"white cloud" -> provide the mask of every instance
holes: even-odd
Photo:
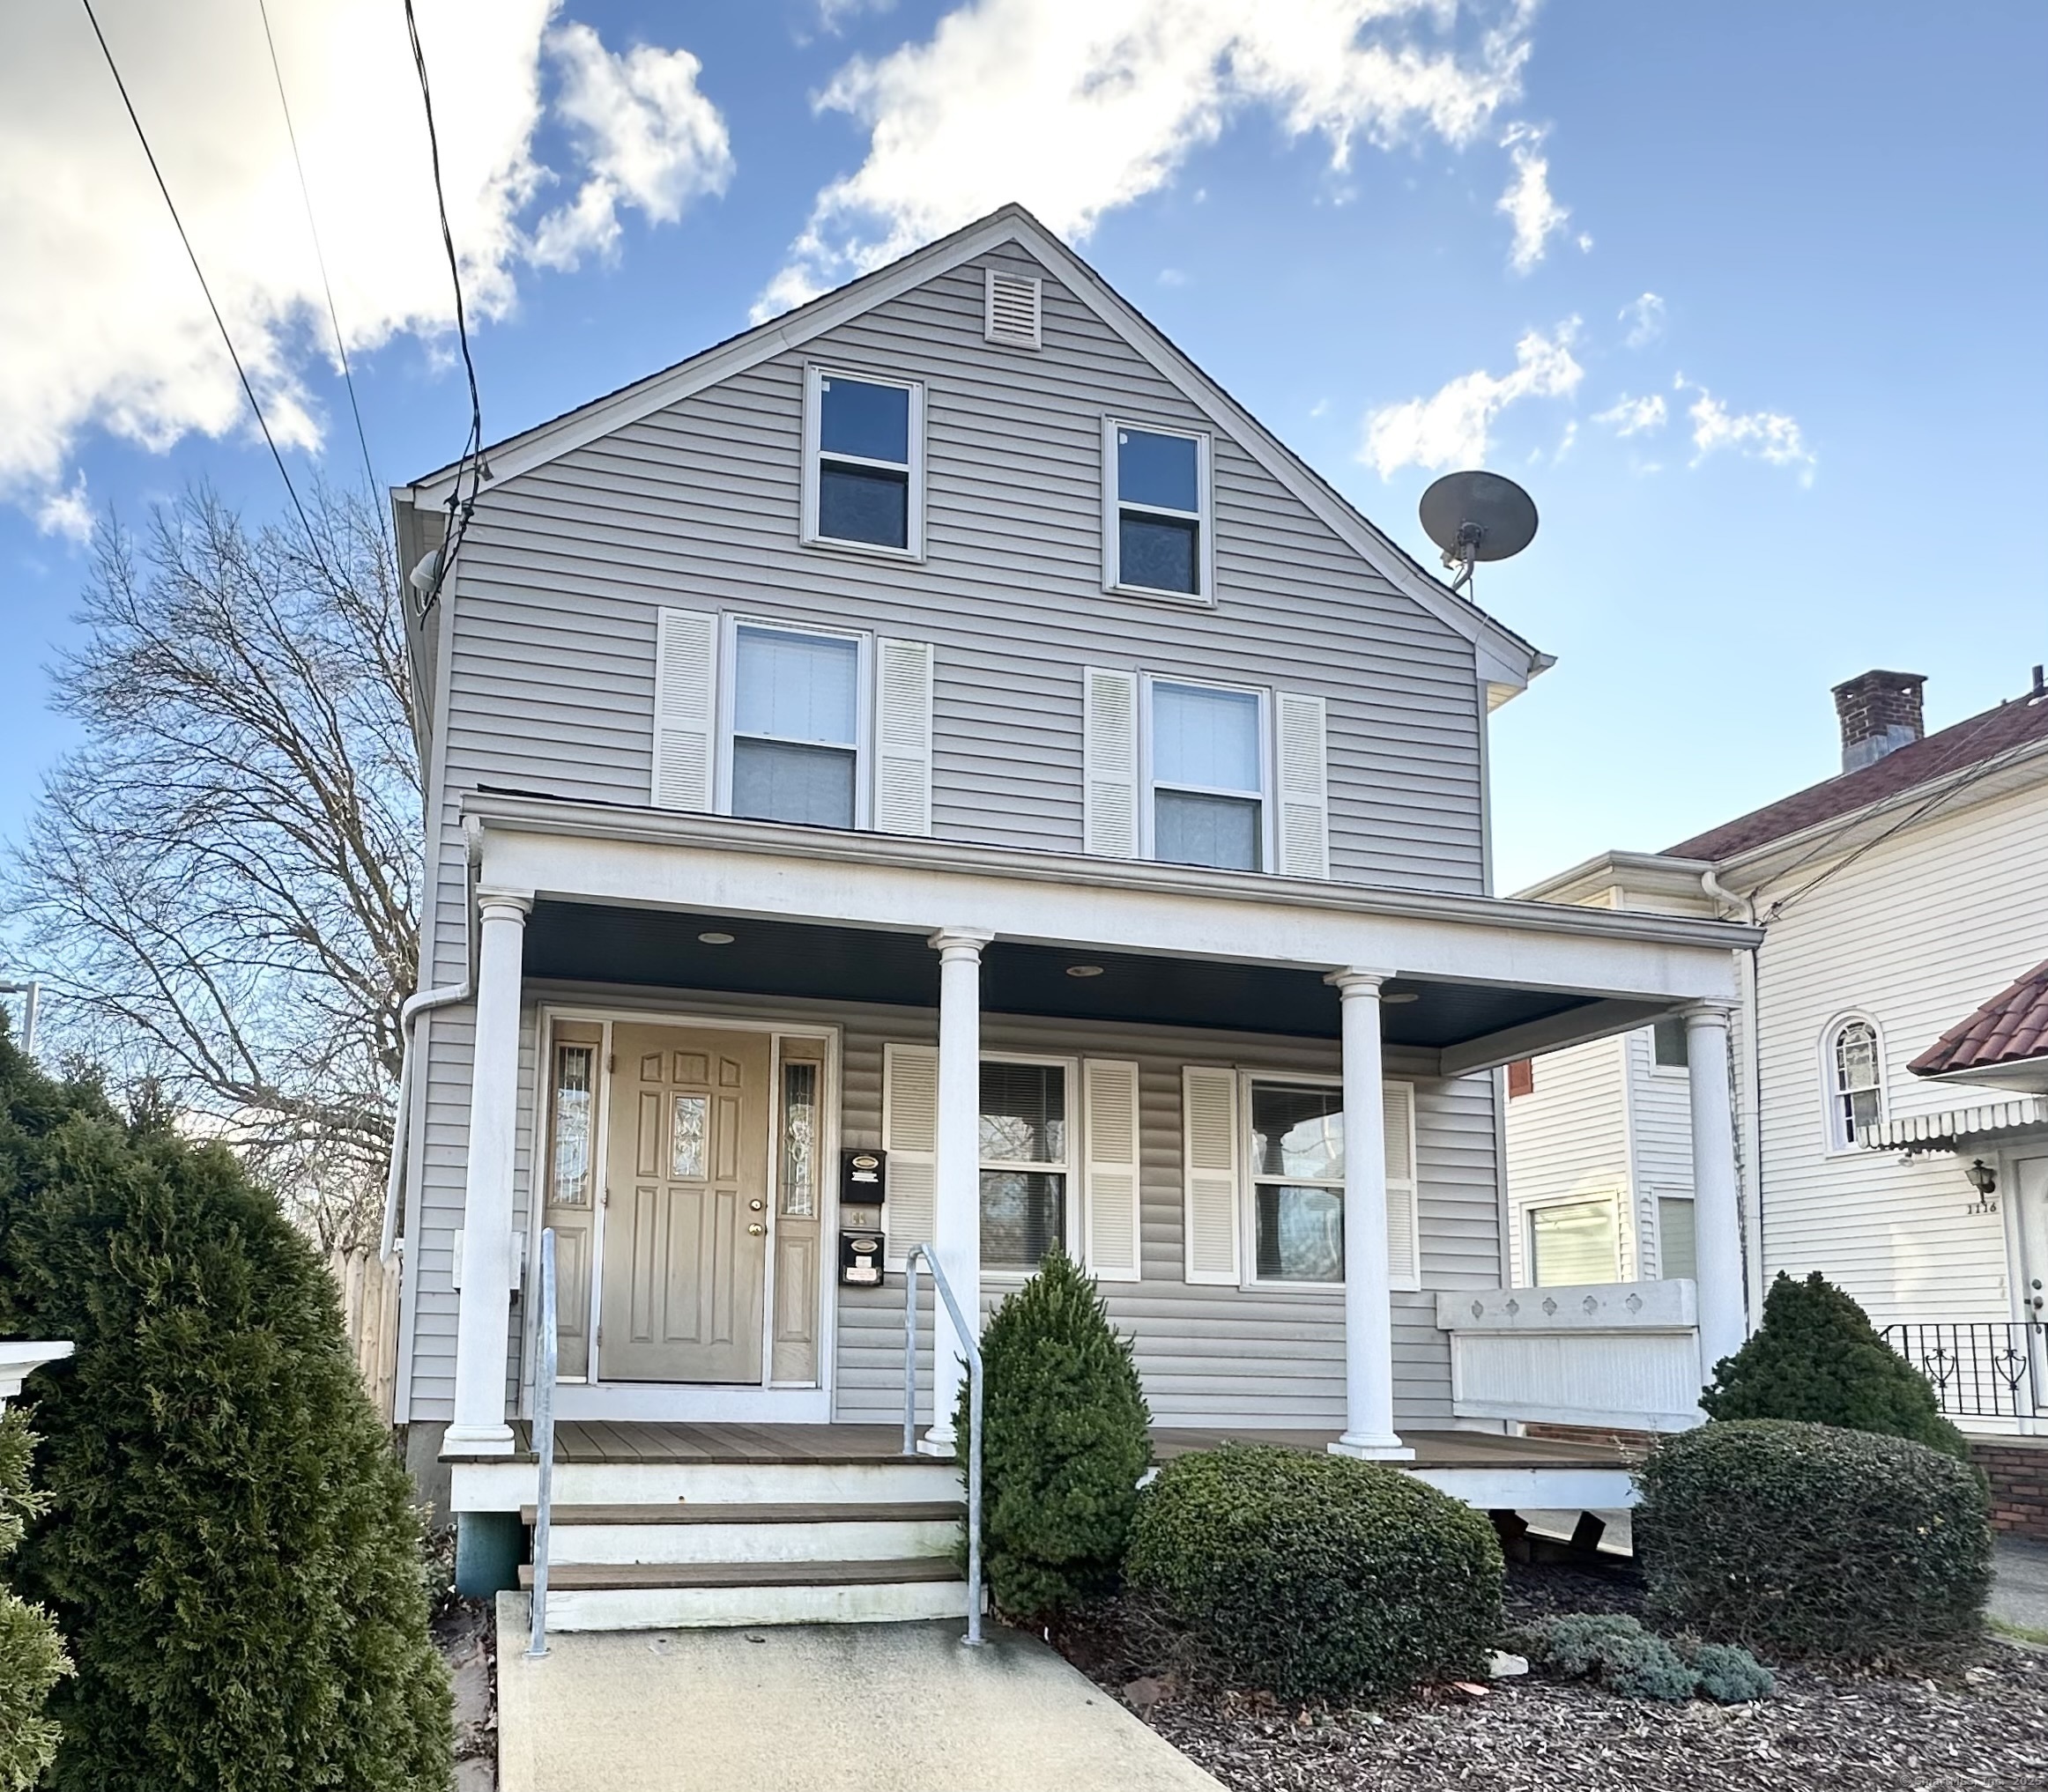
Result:
[[[820,191],[806,226],[755,310],[770,315],[1014,199],[1065,236],[1083,239],[1103,214],[1166,185],[1191,151],[1216,138],[1237,113],[1266,107],[1290,136],[1321,135],[1334,168],[1345,167],[1355,140],[1390,145],[1426,131],[1458,146],[1473,141],[1518,91],[1534,0],[1479,0],[1490,21],[1465,48],[1456,41],[1457,0],[968,0],[941,19],[931,36],[878,60],[856,58],[837,72],[815,105],[854,117],[870,134],[862,165]]]
[[[53,487],[44,492],[33,504],[32,516],[40,532],[59,536],[80,544],[91,540],[94,522],[84,473],[79,471],[70,487]]]
[[[836,34],[841,32],[850,20],[865,13],[885,13],[893,11],[896,0],[819,0],[818,12],[820,24],[825,31]]]
[[[161,451],[191,431],[217,435],[249,427],[239,386],[84,15],[73,7],[0,6],[0,495],[68,528],[70,458],[81,433],[97,429]],[[559,65],[575,158],[566,172],[586,246],[600,248],[623,204],[663,219],[716,182],[687,159],[723,136],[694,85],[695,62],[645,49],[612,58],[580,26],[549,33],[558,0],[421,0],[419,23],[432,78],[445,190],[471,322],[505,315],[535,248],[524,219],[557,174],[537,159],[533,140],[546,115],[543,77]],[[101,0],[100,18],[244,364],[281,443],[311,449],[323,433],[301,370],[328,348],[330,327],[259,18],[246,0]],[[434,211],[422,108],[400,11],[384,0],[299,0],[271,16],[341,324],[352,353],[409,332],[445,342],[453,304]],[[618,114],[593,122],[591,94],[619,95]]]
[[[1789,415],[1762,411],[1747,413],[1733,413],[1704,387],[1688,381],[1681,374],[1674,379],[1674,389],[1696,391],[1698,396],[1687,411],[1694,426],[1692,439],[1696,452],[1691,464],[1697,465],[1710,455],[1726,449],[1776,465],[1799,469],[1801,485],[1811,485],[1817,457],[1806,443],[1798,423]]]
[[[1547,131],[1522,122],[1510,126],[1502,141],[1509,151],[1515,174],[1495,208],[1510,219],[1514,230],[1510,262],[1516,272],[1527,273],[1543,259],[1550,236],[1562,233],[1571,212],[1556,202],[1548,187],[1548,159],[1539,152]],[[1592,239],[1583,234],[1577,240],[1582,251],[1590,250]]]
[[[621,228],[617,213],[621,204],[637,205],[655,223],[674,223],[692,199],[723,191],[734,167],[725,122],[714,104],[696,86],[702,64],[686,49],[665,51],[642,45],[620,56],[607,52],[590,26],[573,21],[548,33],[545,48],[560,67],[563,86],[556,108],[569,125],[590,173],[575,201],[542,218],[535,231],[532,258],[550,266],[573,267],[586,251],[615,257]]]
[[[1626,395],[1611,409],[1595,415],[1593,421],[1612,427],[1619,436],[1625,437],[1662,430],[1668,420],[1668,408],[1662,395],[1652,394],[1634,399]]]
[[[1504,407],[1528,397],[1569,396],[1577,388],[1584,372],[1569,352],[1581,322],[1576,316],[1561,322],[1548,336],[1532,329],[1517,342],[1516,369],[1497,377],[1480,369],[1452,380],[1431,396],[1375,410],[1368,415],[1359,458],[1375,467],[1384,479],[1410,464],[1431,470],[1480,464],[1487,457],[1492,423]]]
[[[1617,318],[1629,325],[1625,339],[1627,347],[1637,350],[1663,335],[1666,309],[1666,301],[1654,292],[1646,292],[1620,311]]]

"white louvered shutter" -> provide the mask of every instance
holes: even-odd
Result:
[[[1138,680],[1135,672],[1089,667],[1084,670],[1084,850],[1092,855],[1132,859],[1139,854]]]
[[[934,653],[930,642],[882,639],[876,648],[876,763],[873,816],[875,828],[887,833],[928,835],[931,833],[932,685]]]
[[[1414,1085],[1390,1082],[1383,1085],[1390,1285],[1393,1289],[1413,1291],[1421,1287],[1419,1208],[1415,1157]]]
[[[936,1149],[938,1054],[934,1048],[892,1043],[884,1047],[883,1143],[887,1157],[887,1184],[884,1218],[887,1268],[901,1269],[908,1249],[932,1241],[936,1211]]]
[[[718,618],[709,612],[665,608],[658,611],[657,628],[651,801],[657,807],[706,811],[712,807],[716,714],[715,697]]]
[[[1321,696],[1282,692],[1276,698],[1279,799],[1279,869],[1284,875],[1319,878],[1328,877],[1326,705]]]
[[[986,270],[985,337],[991,342],[1035,349],[1041,347],[1042,281],[1036,278],[1013,275],[990,269]]]
[[[1140,1198],[1139,1066],[1135,1062],[1087,1059],[1082,1066],[1085,1102],[1086,1267],[1097,1280],[1136,1282],[1140,1277],[1139,1202]]]
[[[1184,1069],[1184,1274],[1188,1283],[1236,1285],[1239,1279],[1237,1074],[1232,1070],[1186,1065]]]

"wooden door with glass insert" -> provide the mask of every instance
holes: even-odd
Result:
[[[613,1026],[612,1087],[598,1341],[599,1374],[605,1381],[760,1383],[762,1367],[764,1279],[768,1257],[770,1036],[744,1031],[618,1024]]]

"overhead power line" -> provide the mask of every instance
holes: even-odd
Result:
[[[374,503],[378,485],[338,316],[288,100],[265,0],[257,0],[274,78],[333,332],[339,366],[343,375],[370,494]]]
[[[90,0],[80,0],[132,124],[246,396],[304,530],[313,557],[330,582],[338,584],[322,553],[319,540],[293,482],[200,263]]]

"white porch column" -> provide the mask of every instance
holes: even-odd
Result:
[[[1341,1009],[1345,1187],[1343,1215],[1347,1411],[1346,1431],[1329,1448],[1334,1454],[1386,1460],[1412,1459],[1394,1429],[1390,1271],[1388,1246],[1380,988],[1391,974],[1355,968],[1334,974],[1326,980],[1339,990]]]
[[[948,1282],[970,1324],[979,1325],[981,1239],[979,1186],[980,959],[991,934],[971,929],[948,929],[931,935],[929,943],[941,955],[938,1064],[934,1245]],[[964,1346],[935,1292],[933,1420],[918,1447],[924,1453],[950,1457],[954,1452],[954,1412],[963,1377]]]
[[[1710,1384],[1718,1364],[1740,1348],[1747,1336],[1738,1183],[1729,1071],[1729,1015],[1725,1007],[1709,1003],[1688,1008],[1684,1014],[1688,1052],[1696,1247],[1696,1267],[1703,1379]]]
[[[480,914],[468,1158],[457,1325],[454,1419],[444,1436],[443,1454],[510,1454],[515,1439],[505,1419],[523,929],[532,900],[525,895],[486,889],[479,893]]]

